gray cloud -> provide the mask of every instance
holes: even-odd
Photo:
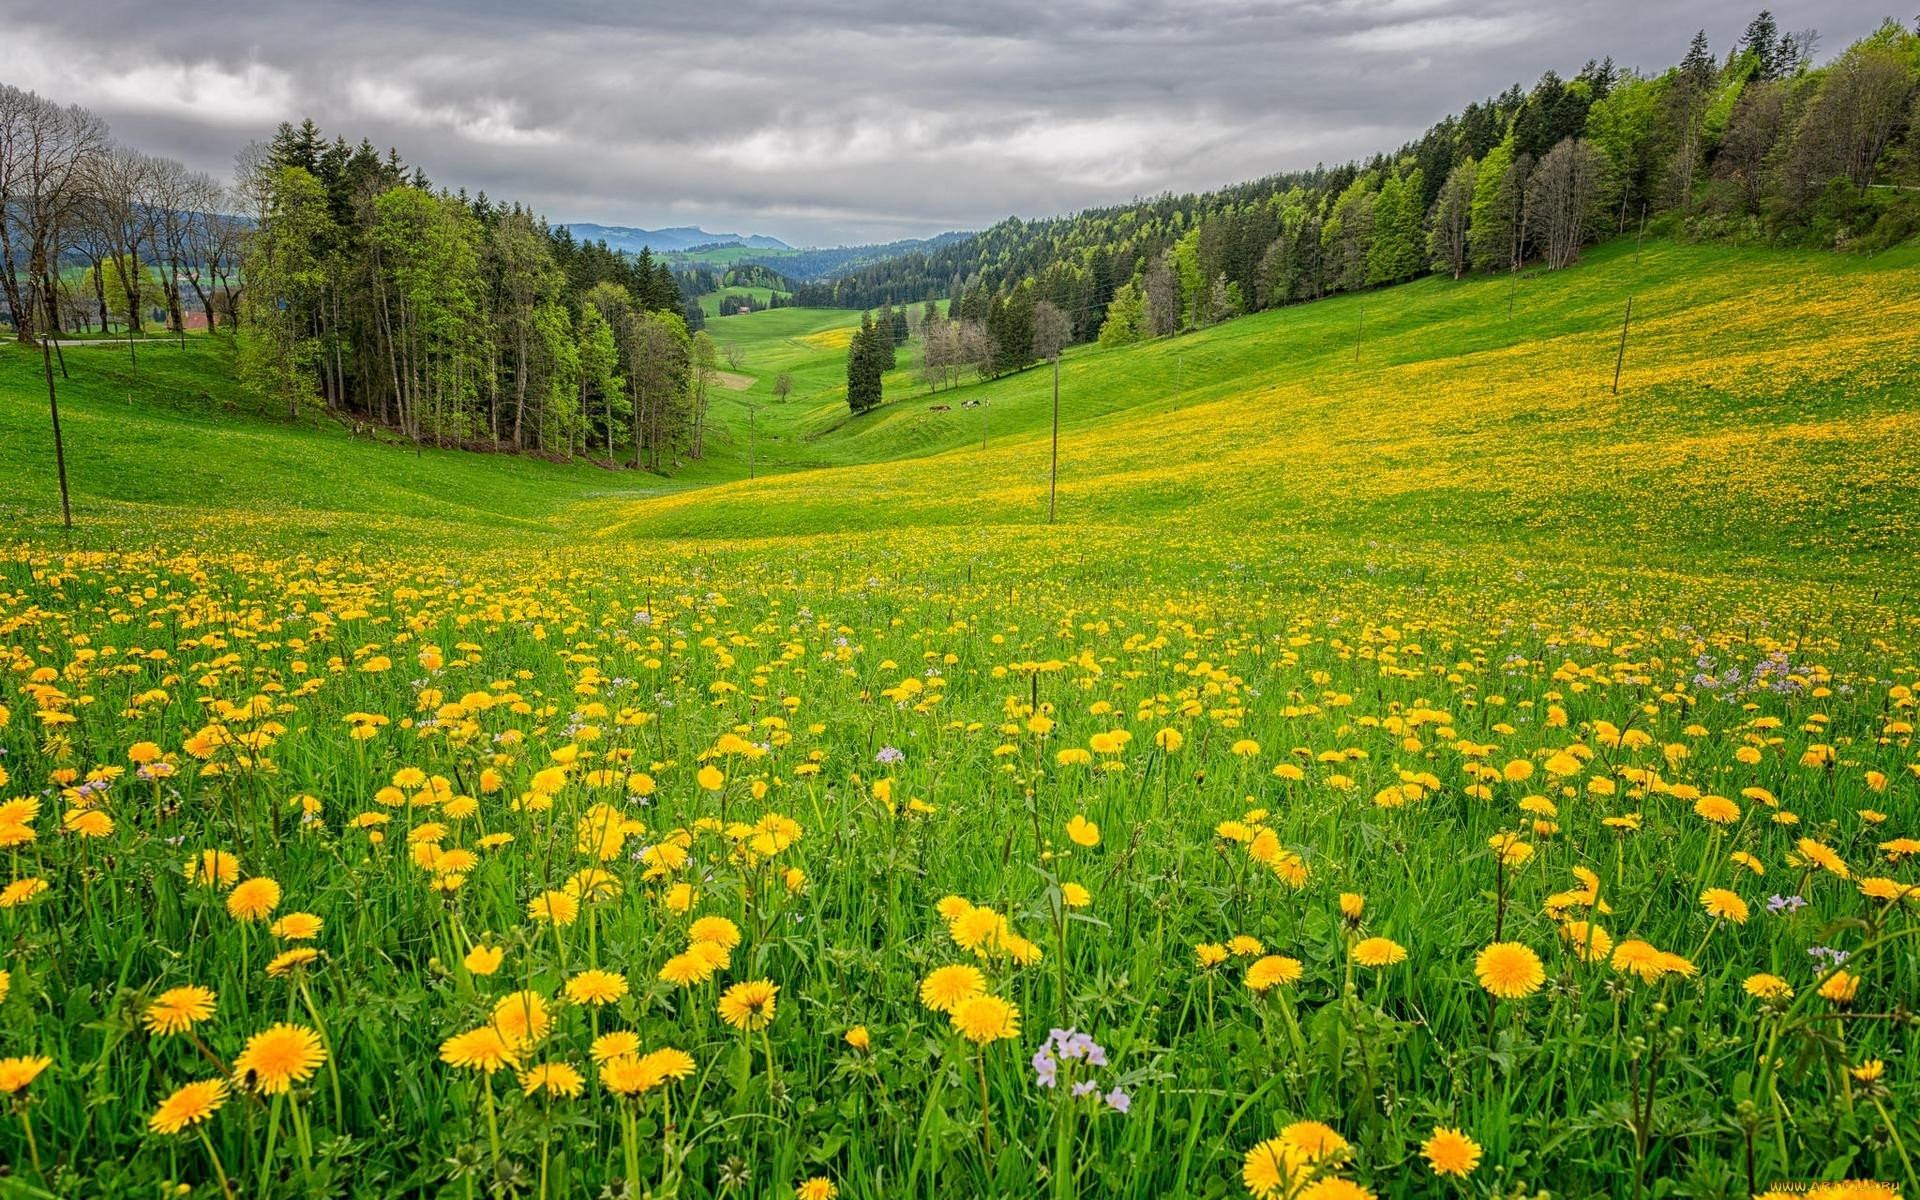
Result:
[[[1392,148],[1446,113],[1553,67],[1569,75],[1591,56],[1654,69],[1675,61],[1698,26],[1723,54],[1751,16],[1757,0],[1566,2],[1562,0],[989,0],[887,5],[870,0],[756,0],[693,4],[399,0],[158,8],[129,0],[84,0],[59,6],[0,0],[0,79],[95,108],[124,141],[223,175],[242,143],[269,136],[279,121],[310,116],[327,131],[397,147],[440,183],[529,202],[554,219],[643,225],[692,224],[816,244],[890,239],[987,224],[1005,215],[1043,216],[1160,192],[1193,190]],[[1870,30],[1879,17],[1859,0],[1812,0],[1777,14],[1786,28],[1820,27],[1830,51]]]

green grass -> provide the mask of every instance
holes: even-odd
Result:
[[[251,405],[218,338],[169,347],[70,347],[64,392],[77,529],[58,530],[37,356],[0,350],[0,741],[1,1056],[51,1059],[0,1124],[0,1196],[220,1194],[213,1154],[241,1196],[786,1196],[814,1176],[849,1196],[1241,1197],[1248,1156],[1301,1120],[1325,1122],[1347,1148],[1315,1169],[1384,1196],[1741,1197],[1788,1180],[1883,1179],[1917,1192],[1920,945],[1919,850],[1920,538],[1912,487],[1920,450],[1920,246],[1870,259],[1656,244],[1603,246],[1569,271],[1414,285],[1253,316],[1173,339],[1064,357],[1058,521],[1047,522],[1052,373],[1043,368],[927,396],[905,352],[879,411],[850,418],[841,394],[850,313],[784,309],[725,320],[751,386],[714,391],[713,454],[672,478],[368,442],[313,414],[293,423]],[[282,1098],[236,1094],[196,1133],[147,1127],[174,1088],[214,1077],[275,1021],[310,1028],[330,1057]],[[581,1096],[545,1096],[442,1059],[517,989],[541,996],[554,1027],[516,1057],[581,1070]],[[295,939],[234,917],[230,890],[192,884],[183,865],[217,849],[322,922],[309,965],[268,973]],[[965,963],[1021,1014],[1019,1034],[977,1049],[919,997],[932,970]],[[622,1102],[589,1050],[610,1029],[692,1056],[691,1076]],[[660,972],[689,950],[693,916],[726,917],[740,937],[710,981],[679,987]],[[1108,1061],[1060,1065],[1097,1096],[1040,1087],[1031,1062],[1055,1025],[1089,1032]],[[1539,987],[1495,1001],[1478,965],[1493,942],[1521,943],[1540,958]],[[142,1024],[161,991],[193,984],[219,993],[192,1041]],[[766,1033],[735,1032],[717,1010],[726,988],[762,978],[781,989]],[[1438,1126],[1464,1130],[1484,1156],[1467,1181],[1437,1179],[1421,1151]],[[595,869],[616,882],[568,925],[531,915]],[[602,1009],[560,999],[586,966],[621,973],[630,992]],[[1626,953],[1583,957],[1568,920],[1589,920]],[[1406,961],[1377,968],[1356,961],[1362,937],[1390,938]],[[1255,993],[1259,955],[1290,959],[1298,979]],[[1611,382],[1627,296],[1635,313],[1619,395]],[[1791,999],[1749,994],[1761,973],[1785,979]],[[476,944],[504,951],[495,975],[468,965]],[[949,927],[956,897],[993,911]]]

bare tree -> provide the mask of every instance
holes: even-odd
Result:
[[[200,190],[196,205],[199,210],[188,225],[189,240],[187,278],[205,314],[209,331],[219,328],[223,316],[231,330],[237,323],[238,297],[235,286],[237,266],[242,257],[248,228],[242,221],[220,210],[236,201],[235,197],[208,177],[198,176],[196,185]]]
[[[1583,138],[1566,138],[1541,159],[1528,182],[1528,206],[1543,242],[1548,266],[1561,269],[1577,261],[1580,249],[1590,235],[1598,210],[1605,158]]]
[[[42,323],[39,341],[47,392],[64,526],[72,527],[71,510],[51,345],[58,330],[57,291],[53,283],[63,234],[77,212],[92,165],[107,152],[107,127],[97,116],[77,106],[63,107],[26,92],[0,84],[0,273],[7,275],[7,296],[21,342],[31,344],[36,322]],[[24,264],[27,287],[22,289],[14,271]]]
[[[1178,281],[1172,266],[1170,252],[1162,251],[1147,270],[1144,281],[1149,335],[1157,337],[1172,334],[1179,328],[1181,307]]]
[[[157,169],[155,161],[135,151],[117,147],[95,158],[86,183],[86,215],[108,252],[105,264],[119,294],[112,298],[125,317],[129,339],[142,331],[148,254],[158,240],[153,206],[157,197],[153,179]]]
[[[1048,300],[1040,300],[1034,306],[1032,320],[1032,347],[1035,357],[1043,359],[1056,359],[1071,339],[1071,322],[1064,312]]]
[[[1734,108],[1715,157],[1714,170],[1716,178],[1731,184],[1741,213],[1758,213],[1778,149],[1791,122],[1791,86],[1776,80],[1752,82],[1746,86]]]
[[[791,373],[782,372],[776,376],[772,386],[775,402],[784,403],[792,392],[793,386],[793,379]]]
[[[190,227],[200,196],[192,173],[177,161],[156,157],[150,159],[143,202],[149,214],[154,237],[153,252],[165,303],[168,325],[178,337],[184,338],[185,312],[182,291],[182,278],[189,256]]]
[[[937,318],[924,320],[921,331],[922,351],[919,372],[920,380],[932,390],[936,390],[949,379],[956,356],[957,334],[956,322]]]
[[[963,320],[955,324],[955,355],[952,367],[956,383],[958,373],[964,369],[971,368],[979,380],[991,379],[995,372],[996,345],[983,322],[975,320]]]

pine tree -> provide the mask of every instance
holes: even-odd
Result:
[[[1753,56],[1755,77],[1759,80],[1771,80],[1783,74],[1782,49],[1778,27],[1770,11],[1762,10],[1749,25],[1741,41],[1742,51]]]
[[[880,344],[884,342],[890,353],[891,347],[890,338],[880,332],[869,317],[863,316],[862,324],[849,344],[847,398],[852,413],[861,414],[879,405],[882,397],[882,380],[883,372]]]

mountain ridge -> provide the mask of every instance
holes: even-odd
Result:
[[[656,253],[681,251],[701,246],[732,245],[761,250],[791,250],[796,248],[776,238],[759,234],[713,233],[696,226],[667,227],[653,230],[633,226],[607,225],[591,222],[563,223],[581,241],[606,241],[610,248],[635,253],[647,248]]]

